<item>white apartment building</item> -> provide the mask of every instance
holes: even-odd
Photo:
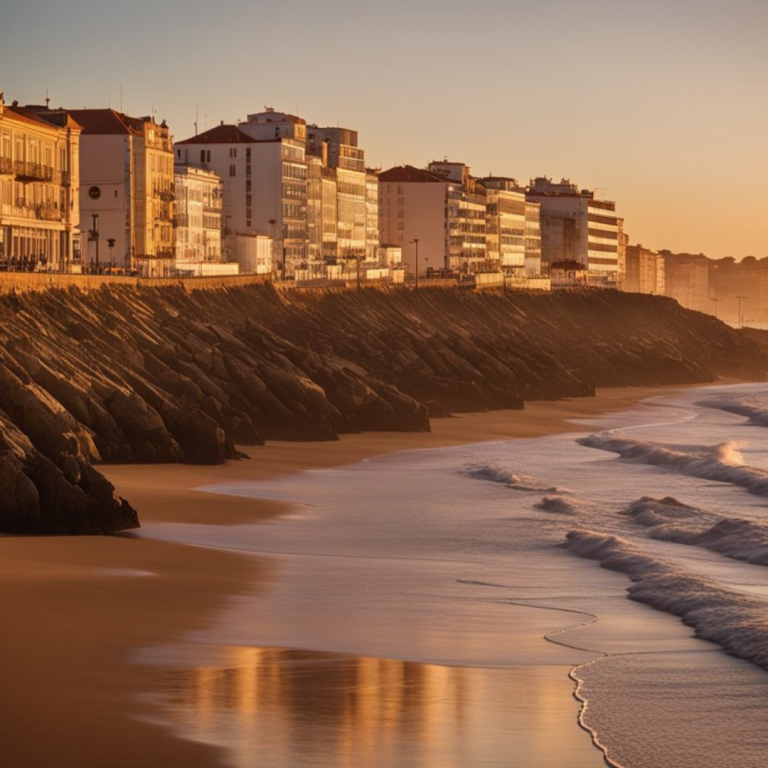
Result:
[[[258,234],[270,236],[273,240],[274,270],[282,277],[292,275],[295,269],[306,263],[308,255],[307,202],[307,166],[302,142],[287,138],[258,139],[245,132],[246,123],[235,126],[222,124],[201,134],[177,143],[175,149],[177,163],[211,169],[223,179],[225,252],[231,257],[238,253],[238,238]],[[255,130],[256,135],[263,135],[263,131]]]
[[[527,200],[541,204],[542,261],[549,265],[555,262],[574,261],[582,264],[587,268],[589,283],[595,285],[616,285],[618,272],[618,220],[615,210],[615,202],[595,199],[593,191],[580,189],[565,178],[558,184],[544,176],[532,180],[527,192]]]
[[[365,262],[386,265],[381,257],[379,235],[379,192],[378,171],[368,170],[366,174],[366,253]]]
[[[509,275],[523,277],[526,273],[526,199],[516,180],[504,177],[486,177],[478,181],[486,189],[486,258],[490,266],[500,269]]]
[[[165,122],[158,124],[151,117],[134,118],[110,109],[67,110],[71,117],[82,126],[80,161],[80,204],[83,230],[88,229],[88,238],[83,244],[82,260],[94,267],[103,267],[110,264],[148,276],[161,276],[169,274],[173,267],[174,241],[173,225],[174,167],[171,135]]]
[[[175,165],[175,257],[177,262],[194,263],[222,263],[222,245],[223,185],[220,177],[211,171],[192,166]]]
[[[17,102],[6,104],[0,91],[0,269],[65,271],[79,259],[79,146],[81,127],[62,110],[50,110],[46,107],[20,107]]]

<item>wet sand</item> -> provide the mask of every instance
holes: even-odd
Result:
[[[181,672],[130,662],[130,652],[143,647],[175,644],[187,632],[208,626],[225,599],[259,583],[266,590],[275,576],[267,563],[225,552],[161,542],[128,534],[114,537],[0,537],[0,588],[6,619],[0,642],[3,688],[0,712],[4,764],[18,768],[89,768],[151,766],[220,766],[224,755],[213,747],[175,737],[169,729],[148,722],[159,711],[139,695],[166,691]],[[275,443],[247,450],[253,458],[217,467],[194,467],[177,465],[104,467],[105,473],[139,511],[142,520],[235,524],[278,516],[286,507],[276,502],[210,495],[193,490],[198,486],[258,479],[313,468],[338,466],[396,450],[427,448],[584,429],[569,419],[592,418],[631,407],[644,398],[671,392],[668,388],[605,390],[596,398],[530,404],[526,411],[475,414],[434,421],[432,434],[356,434],[332,443]],[[541,739],[561,741],[562,765],[601,765],[601,757],[575,723],[577,709],[561,666],[538,667],[540,697],[547,698],[531,719],[539,724]],[[342,707],[337,714],[338,738],[346,741],[337,764],[356,765],[355,754],[364,747],[352,737],[358,718]],[[494,701],[506,698],[497,691],[508,689],[509,701],[519,700],[519,687],[528,685],[509,671],[493,677]],[[286,717],[295,719],[312,687],[294,682],[299,693],[287,699]],[[422,706],[433,697],[458,705],[455,681],[436,694],[431,688],[417,695]],[[487,688],[489,671],[462,670],[461,676],[474,691]],[[474,722],[482,737],[483,697],[474,696],[465,720]],[[364,660],[324,655],[325,662],[339,672],[350,665],[368,668]],[[409,677],[446,678],[431,665],[410,665]],[[379,684],[383,698],[371,705],[376,712],[391,698],[389,687]],[[440,764],[462,765],[460,754],[453,754]],[[220,675],[230,666],[219,661],[209,667]],[[439,730],[451,727],[451,717],[432,724]],[[312,680],[294,663],[300,681]],[[287,751],[285,766],[301,757]],[[396,737],[385,729],[389,744]],[[550,765],[520,761],[520,765]]]

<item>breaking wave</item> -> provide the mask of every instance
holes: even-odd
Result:
[[[633,583],[628,589],[630,598],[679,616],[685,624],[693,627],[697,636],[717,643],[732,654],[768,669],[768,606],[765,601],[752,596],[730,591],[705,578],[688,573],[646,553],[624,538],[587,530],[574,530],[567,534],[566,547],[575,554],[599,561],[602,566],[628,574]]]
[[[509,488],[520,491],[545,492],[555,492],[556,488],[548,487],[538,481],[532,476],[516,473],[494,464],[475,464],[467,468],[467,474],[474,478],[504,485]]]
[[[624,460],[665,468],[698,478],[728,483],[741,487],[756,495],[768,496],[768,472],[744,465],[738,442],[727,441],[714,446],[673,447],[628,437],[616,437],[609,433],[599,433],[577,440],[581,445],[616,453]]]
[[[627,512],[638,523],[649,528],[650,536],[656,539],[701,547],[750,564],[768,565],[768,526],[740,518],[723,518],[686,505],[668,497],[660,500],[645,497],[630,505]]]
[[[559,496],[546,496],[542,500],[533,506],[537,509],[552,513],[575,516],[581,514],[583,510],[578,504],[563,497]]]
[[[749,425],[768,427],[768,400],[765,396],[753,395],[734,398],[724,397],[714,397],[696,403],[698,406],[715,409],[747,417]]]

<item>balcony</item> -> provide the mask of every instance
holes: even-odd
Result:
[[[14,164],[14,170],[17,180],[21,182],[44,181],[53,181],[55,174],[54,168],[37,163],[17,161]]]
[[[14,166],[13,162],[10,158],[0,157],[0,175],[9,175],[14,173]]]

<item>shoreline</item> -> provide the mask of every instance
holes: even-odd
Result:
[[[148,755],[158,766],[222,766],[222,753],[213,746],[181,739],[164,726],[149,723],[154,707],[138,700],[140,694],[155,691],[168,668],[141,666],[130,661],[131,652],[148,646],[171,645],[190,631],[208,626],[215,611],[231,596],[259,584],[268,589],[271,577],[269,563],[233,553],[175,544],[125,534],[111,537],[0,537],[0,570],[3,595],[12,624],[0,641],[6,691],[0,713],[13,738],[4,745],[6,758],[16,768],[35,768],[52,763],[67,768],[119,768],[147,764]],[[249,450],[252,459],[216,466],[162,465],[100,466],[120,493],[135,505],[144,521],[236,524],[269,519],[284,512],[289,505],[272,501],[210,495],[193,489],[206,485],[268,479],[278,475],[343,465],[391,452],[580,431],[586,428],[570,420],[598,418],[634,407],[645,399],[682,390],[683,386],[603,390],[594,398],[530,403],[525,411],[498,411],[434,420],[432,433],[369,433],[345,436],[333,443],[272,443]]]

